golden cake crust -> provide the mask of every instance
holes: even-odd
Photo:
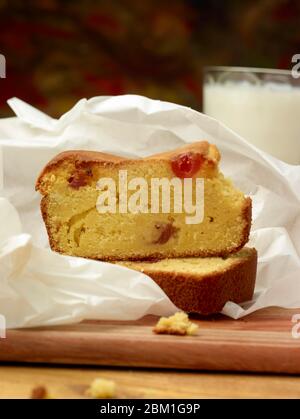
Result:
[[[238,254],[233,257],[229,256],[232,260],[232,263],[224,269],[217,269],[213,272],[205,274],[190,273],[188,270],[184,273],[174,272],[162,270],[154,270],[153,265],[160,262],[142,262],[140,266],[138,262],[119,262],[120,265],[143,272],[154,280],[163,290],[174,304],[180,309],[189,313],[198,313],[206,315],[220,312],[227,301],[238,303],[244,302],[252,299],[255,285],[257,266],[257,251],[253,248],[244,248],[241,252],[241,258]]]
[[[72,162],[76,162],[76,166],[79,168],[89,164],[98,163],[105,165],[114,164],[120,164],[123,162],[129,163],[130,162],[134,163],[137,161],[128,158],[100,152],[96,151],[78,150],[68,150],[60,153],[47,163],[37,179],[35,189],[40,191],[44,195],[46,194],[42,184],[44,176],[49,173],[55,168],[59,167],[63,163],[68,161]],[[145,158],[142,160],[162,160],[166,161],[171,159],[181,153],[193,152],[197,152],[202,155],[206,160],[210,162],[211,167],[214,168],[217,166],[220,159],[220,154],[216,146],[208,143],[207,141],[201,141],[186,145],[175,150],[157,154]]]
[[[150,160],[154,159],[163,160],[171,160],[182,153],[195,152],[202,154],[205,158],[211,161],[212,163],[217,164],[220,160],[220,154],[217,148],[214,144],[211,144],[206,141],[202,141],[200,142],[196,142],[188,144],[171,151],[155,154],[151,156],[145,158],[145,160]]]

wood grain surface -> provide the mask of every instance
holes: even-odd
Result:
[[[136,322],[85,322],[77,325],[35,329],[9,330],[6,338],[0,340],[0,361],[56,363],[66,364],[163,368],[191,369],[195,370],[242,371],[284,373],[300,374],[300,340],[292,337],[292,315],[300,310],[286,310],[274,308],[259,311],[243,319],[236,321],[219,315],[211,318],[200,318],[194,319],[199,325],[199,334],[194,337],[166,336],[152,334],[152,328],[158,318],[150,316]]]
[[[114,380],[117,388],[117,398],[255,398],[300,398],[300,377],[296,376],[277,375],[218,373],[213,372],[207,373],[166,370],[146,370],[140,369],[89,367],[84,368],[75,366],[71,367],[37,366],[20,366],[1,365],[0,370],[0,398],[28,398],[33,388],[40,385],[45,385],[53,398],[85,398],[85,392],[92,380],[99,377]]]

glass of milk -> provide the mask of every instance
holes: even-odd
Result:
[[[233,67],[205,67],[203,99],[204,113],[219,120],[253,144],[280,159],[291,164],[300,164],[300,79],[293,78],[290,70],[279,70]]]

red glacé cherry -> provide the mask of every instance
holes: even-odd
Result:
[[[205,160],[202,154],[198,153],[191,152],[187,152],[179,155],[172,159],[171,163],[172,169],[174,173],[177,177],[182,178],[192,177],[200,168]]]

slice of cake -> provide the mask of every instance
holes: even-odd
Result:
[[[219,172],[218,165],[220,156],[216,147],[206,142],[198,142],[173,151],[156,155],[142,159],[132,160],[96,152],[84,151],[69,151],[61,153],[48,163],[37,180],[36,188],[43,194],[41,208],[52,249],[65,254],[103,260],[135,260],[172,257],[205,256],[223,256],[237,251],[247,243],[251,222],[251,201]]]
[[[253,248],[244,248],[237,253],[225,258],[216,257],[204,258],[165,259],[154,262],[146,261],[141,262],[129,261],[116,263],[129,268],[140,271],[151,277],[164,291],[175,305],[180,309],[186,312],[192,313],[209,314],[220,312],[227,301],[238,303],[244,302],[252,299],[255,284],[257,264],[257,251]]]

